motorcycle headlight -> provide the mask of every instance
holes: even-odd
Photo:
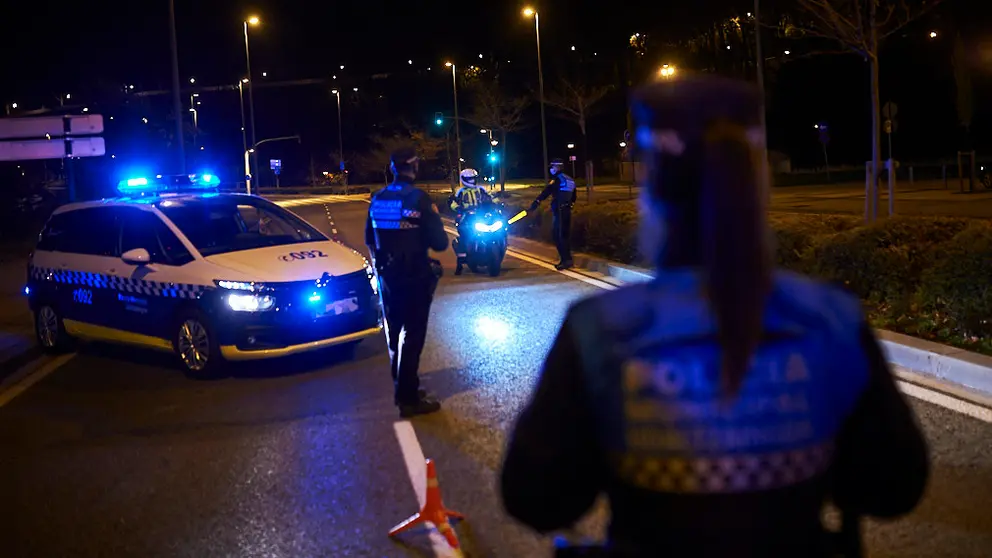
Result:
[[[475,230],[480,232],[484,232],[488,233],[495,232],[501,229],[504,225],[502,221],[498,220],[491,224],[487,224],[482,222],[476,222],[474,226]]]

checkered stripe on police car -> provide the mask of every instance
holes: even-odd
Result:
[[[794,450],[759,454],[728,455],[689,458],[648,456],[628,454],[620,458],[619,471],[621,478],[641,488],[658,492],[675,493],[735,493],[778,488],[792,485],[809,479],[826,471],[832,459],[832,444],[820,444]]]
[[[40,281],[51,281],[62,284],[86,286],[93,288],[101,288],[142,295],[184,299],[198,299],[209,287],[201,285],[159,282],[113,276],[103,274],[69,270],[47,268],[32,266],[30,272],[33,279]]]

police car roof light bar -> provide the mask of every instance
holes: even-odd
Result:
[[[151,195],[170,192],[199,191],[206,190],[215,190],[220,183],[220,178],[210,172],[200,175],[182,175],[170,176],[156,175],[155,179],[150,180],[143,177],[138,177],[121,180],[117,186],[117,190],[123,195],[129,196],[142,195]]]

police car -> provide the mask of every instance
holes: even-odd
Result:
[[[279,357],[337,345],[352,345],[381,331],[382,316],[376,275],[362,254],[328,238],[298,216],[261,197],[216,192],[216,176],[181,175],[177,177],[135,178],[119,183],[120,198],[63,205],[49,219],[30,258],[26,293],[35,318],[37,339],[42,348],[53,353],[68,349],[74,339],[109,341],[174,352],[190,375],[210,376],[226,362]]]

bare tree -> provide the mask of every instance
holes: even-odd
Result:
[[[879,89],[879,49],[884,40],[937,5],[942,0],[797,0],[798,5],[809,19],[803,27],[806,35],[830,40],[839,43],[842,48],[862,56],[868,64],[870,79],[870,99],[872,115],[871,134],[873,179],[869,181],[866,193],[865,220],[870,221],[877,219],[878,207],[878,190],[877,186],[881,159],[880,133],[882,124]]]
[[[613,86],[589,86],[561,78],[556,88],[548,93],[544,101],[555,108],[560,116],[577,124],[583,139],[584,148],[586,143],[588,119],[594,114],[595,105],[605,98],[608,93],[612,91]]]
[[[422,160],[428,161],[435,160],[444,148],[444,140],[433,138],[423,131],[404,123],[404,127],[402,131],[391,134],[384,134],[371,137],[374,146],[358,159],[359,165],[368,172],[382,172],[385,184],[389,182],[389,166],[391,154],[398,149],[412,146]]]
[[[528,96],[513,97],[506,94],[500,86],[498,78],[494,78],[490,80],[478,80],[471,82],[469,86],[473,99],[473,110],[465,119],[472,124],[494,132],[494,136],[498,138],[500,149],[500,171],[501,191],[505,191],[506,177],[507,135],[516,132],[526,127],[523,116],[532,101]]]

